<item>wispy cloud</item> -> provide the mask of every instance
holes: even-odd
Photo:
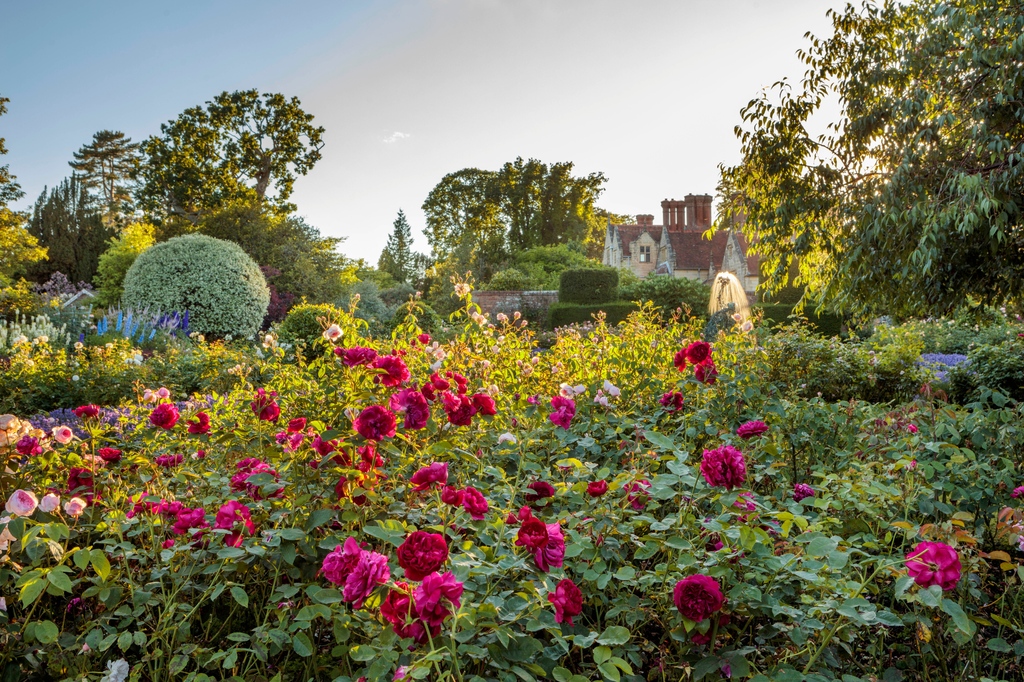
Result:
[[[401,140],[406,139],[411,137],[411,134],[396,131],[390,135],[382,140],[385,144],[393,144]]]

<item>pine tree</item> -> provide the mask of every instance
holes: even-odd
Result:
[[[415,276],[417,256],[412,250],[412,232],[403,211],[399,210],[398,215],[393,224],[393,231],[389,236],[385,247],[380,256],[378,263],[378,270],[389,274],[398,282],[408,282]]]
[[[90,207],[90,199],[85,186],[77,177],[73,176],[48,192],[45,188],[33,208],[28,227],[29,233],[38,239],[40,245],[48,248],[48,259],[34,265],[30,270],[32,277],[38,281],[46,281],[55,272],[62,272],[73,282],[91,281],[96,272],[100,254],[106,249],[106,241],[113,236],[113,230],[105,225],[99,213]]]
[[[139,165],[139,143],[133,143],[123,132],[103,130],[94,134],[92,142],[82,146],[80,150],[73,153],[75,160],[68,163],[87,189],[97,192],[95,199],[106,217],[113,218],[130,209],[131,194],[130,189]]]

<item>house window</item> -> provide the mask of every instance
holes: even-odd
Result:
[[[651,246],[639,246],[639,262],[646,263],[651,262]]]

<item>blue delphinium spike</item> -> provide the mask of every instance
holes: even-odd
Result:
[[[149,339],[149,340],[153,340],[154,336],[155,337],[156,330],[155,328],[150,332]]]
[[[118,311],[118,315],[116,324],[115,331],[121,331],[122,329],[123,315],[123,311]]]
[[[188,331],[189,321],[189,311],[185,310],[183,319],[182,328],[183,331],[186,332]]]
[[[84,343],[85,339],[85,333],[83,332],[81,332],[79,336],[79,342]]]

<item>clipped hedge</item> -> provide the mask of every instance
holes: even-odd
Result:
[[[830,313],[815,314],[813,310],[805,309],[804,316],[810,325],[819,333],[825,336],[839,336],[842,328],[842,319],[837,315]],[[790,323],[789,318],[795,308],[794,304],[760,304],[754,307],[763,311],[765,321],[770,321],[780,325]]]
[[[630,285],[620,287],[619,293],[621,299],[639,302],[650,301],[667,317],[677,308],[688,310],[690,316],[704,318],[708,317],[708,307],[711,289],[703,282],[687,278],[677,278],[670,275],[653,275]]]
[[[560,302],[552,305],[548,311],[548,321],[552,328],[556,328],[570,324],[591,322],[594,314],[600,311],[605,312],[608,324],[617,324],[625,319],[630,314],[637,310],[638,306],[635,302],[627,301],[619,301],[608,303],[589,305],[584,305]]]
[[[560,274],[559,303],[587,305],[611,303],[617,300],[619,280],[619,274],[617,270],[612,268],[567,269]]]

